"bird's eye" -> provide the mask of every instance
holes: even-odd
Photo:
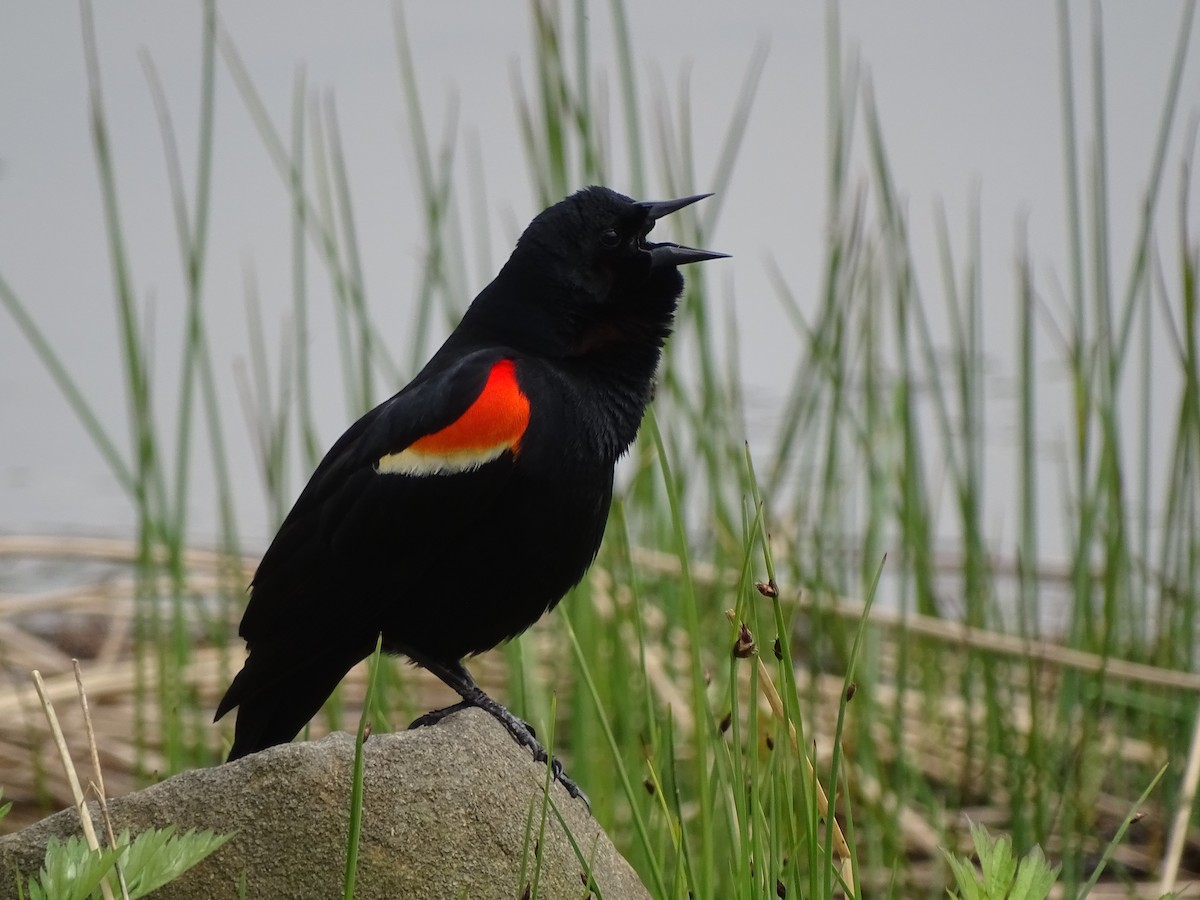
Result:
[[[620,242],[620,237],[617,231],[613,228],[609,228],[600,234],[600,239],[603,246],[609,249],[617,247]]]

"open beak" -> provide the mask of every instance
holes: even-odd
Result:
[[[718,258],[727,258],[729,254],[683,246],[668,242],[655,244],[651,243],[645,244],[651,255],[651,264],[653,268],[681,265]],[[673,200],[659,201],[641,201],[636,204],[645,209],[650,223],[710,196],[710,192]]]

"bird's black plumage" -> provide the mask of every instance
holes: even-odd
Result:
[[[250,654],[216,710],[217,719],[239,706],[231,759],[292,739],[317,711],[349,669],[371,652],[380,633],[387,652],[403,654],[437,674],[469,703],[490,709],[525,743],[541,750],[521,724],[476,687],[460,660],[522,633],[578,583],[598,551],[610,505],[615,464],[636,437],[684,282],[677,266],[724,255],[646,239],[655,220],[706,195],[659,203],[637,202],[606,188],[588,187],[544,211],[528,226],[501,272],[474,300],[455,331],[409,385],[355,422],[327,453],[292,508],[259,565],[240,631]]]

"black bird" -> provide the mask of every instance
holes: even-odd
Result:
[[[240,629],[250,654],[215,711],[217,719],[239,706],[230,760],[292,739],[319,709],[349,669],[372,652],[381,633],[384,651],[404,655],[454,688],[464,702],[495,715],[540,761],[546,758],[531,729],[479,689],[461,660],[524,632],[579,582],[598,552],[610,507],[615,465],[634,439],[652,394],[652,383],[684,283],[677,266],[727,255],[646,239],[656,220],[710,195],[659,202],[638,202],[604,187],[588,187],[545,210],[531,222],[498,275],[473,301],[456,329],[410,384],[355,422],[327,453],[290,511],[258,567]],[[574,795],[580,792],[558,769],[557,773]]]

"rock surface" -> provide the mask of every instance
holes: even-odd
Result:
[[[364,809],[356,897],[433,900],[522,898],[535,870],[545,771],[492,717],[477,709],[451,714],[436,726],[372,737],[365,744]],[[280,746],[219,767],[188,772],[109,803],[116,831],[174,824],[180,829],[205,828],[237,835],[212,856],[154,895],[165,900],[214,900],[237,896],[242,878],[249,898],[341,898],[354,744],[350,735],[334,734],[318,742]],[[647,891],[583,805],[555,783],[550,795],[587,863],[581,863],[552,808],[547,810],[537,897],[588,899],[586,869],[605,900],[649,897]],[[0,840],[0,898],[14,892],[13,867],[28,875],[38,870],[48,837],[78,833],[78,816],[70,809]]]

